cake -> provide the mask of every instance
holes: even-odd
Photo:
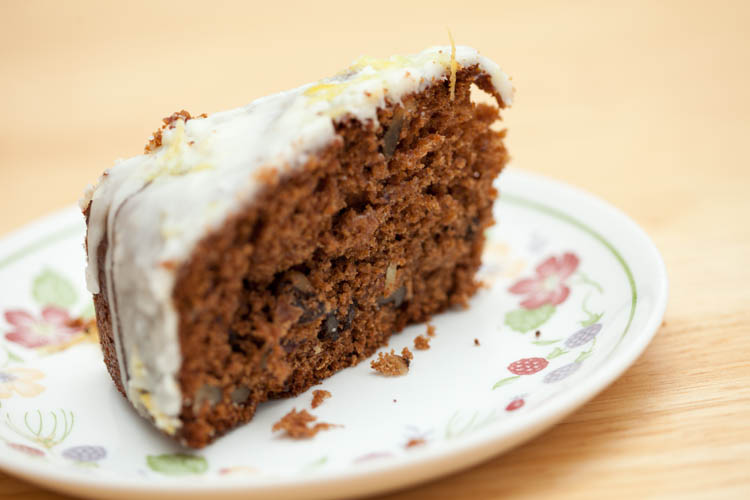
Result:
[[[181,111],[166,118],[141,155],[116,163],[80,201],[87,225],[87,283],[94,300],[105,364],[116,386],[141,415],[185,446],[199,448],[252,418],[259,404],[270,399],[289,397],[372,355],[393,333],[451,307],[465,305],[478,286],[473,276],[480,263],[485,229],[492,224],[493,182],[507,161],[502,132],[490,127],[499,119],[499,110],[511,104],[513,90],[508,78],[496,64],[468,46],[433,47],[418,54],[380,59],[362,58],[331,78],[256,100],[247,106],[206,116]],[[492,96],[497,106],[471,100],[474,86]]]

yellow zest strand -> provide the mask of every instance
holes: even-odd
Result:
[[[450,71],[450,100],[453,101],[455,97],[456,74],[458,65],[456,59],[456,46],[450,29],[448,29],[448,35],[450,40],[451,46]]]

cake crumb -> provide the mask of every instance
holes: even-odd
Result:
[[[68,327],[83,330],[87,332],[91,330],[96,328],[96,318],[90,318],[76,317],[67,320],[64,324]]]
[[[193,116],[187,111],[183,109],[183,110],[174,113],[168,117],[162,118],[163,125],[156,131],[152,135],[144,149],[144,153],[148,154],[153,152],[162,145],[163,135],[163,130],[175,127],[174,123],[181,119],[186,123],[192,119],[198,119],[208,117],[205,113],[199,115]]]
[[[168,271],[172,271],[176,270],[179,264],[176,260],[166,260],[159,263],[160,267]]]
[[[324,400],[331,397],[331,393],[326,390],[313,390],[313,399],[311,405],[313,409],[317,408],[321,404],[322,404]]]
[[[435,335],[435,329],[434,325],[428,323],[427,326],[427,330],[426,332],[429,337],[434,337]]]
[[[408,361],[410,361],[413,359],[413,355],[411,351],[406,347],[405,346],[402,350],[401,356]]]
[[[285,415],[277,422],[273,425],[272,430],[274,432],[281,430],[285,431],[288,436],[294,439],[304,439],[314,437],[318,432],[332,428],[338,425],[323,422],[319,422],[312,426],[307,425],[318,419],[304,409],[298,413],[294,407],[290,412]]]
[[[474,340],[474,345],[476,346],[480,346],[480,343],[478,339],[476,337]]]
[[[408,448],[407,449],[418,446],[423,445],[426,443],[425,439],[419,438],[412,438],[406,443],[405,448]]]
[[[430,339],[431,338],[420,335],[414,339],[414,345],[416,349],[421,350],[426,350],[430,348],[429,341],[430,343]]]
[[[410,351],[406,348],[403,349],[401,357],[395,353],[393,349],[388,353],[378,352],[378,359],[371,361],[371,367],[378,372],[386,376],[401,376],[408,373],[410,362],[412,355]]]
[[[536,330],[535,335],[536,338],[538,338],[542,335],[541,334],[540,330]]]

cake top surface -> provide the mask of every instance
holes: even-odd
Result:
[[[174,418],[180,407],[180,393],[174,378],[181,363],[176,331],[177,318],[171,303],[176,269],[187,259],[200,239],[253,199],[258,190],[267,183],[268,168],[281,173],[304,165],[309,158],[336,140],[334,122],[347,116],[377,127],[377,110],[440,81],[450,81],[452,91],[457,69],[477,65],[490,79],[501,107],[512,104],[513,88],[506,74],[495,63],[468,46],[437,46],[413,55],[378,59],[362,57],[336,76],[259,99],[245,106],[207,116],[192,117],[182,111],[165,120],[165,126],[153,136],[146,153],[120,162],[105,172],[95,187],[87,189],[80,206],[88,212],[88,250],[87,285],[92,294],[100,293],[100,271],[107,277],[107,297],[129,296],[134,302],[120,301],[119,320],[112,329],[123,330],[122,340],[127,343],[129,380],[122,379],[131,400],[148,397],[140,406],[165,428],[178,425]],[[97,250],[105,237],[109,246],[101,270]]]
[[[513,90],[509,79],[496,64],[468,46],[457,46],[453,57],[450,46],[436,46],[411,56],[394,56],[384,59],[361,57],[342,72],[330,78],[258,99],[243,107],[187,120],[178,114],[160,133],[159,144],[147,153],[120,162],[107,171],[93,190],[89,190],[82,201],[83,208],[93,199],[90,225],[105,222],[96,217],[96,205],[115,205],[139,191],[138,204],[147,224],[158,224],[164,250],[164,260],[174,260],[186,255],[185,249],[210,227],[215,227],[238,202],[249,200],[263,183],[262,174],[270,166],[281,171],[304,164],[310,156],[334,139],[334,120],[349,115],[363,122],[371,121],[377,124],[377,109],[410,93],[421,91],[435,81],[450,78],[453,60],[459,68],[477,64],[488,75],[504,106],[512,104]],[[97,291],[96,262],[90,262],[89,285],[92,292]],[[97,231],[89,231],[89,248],[96,248]]]

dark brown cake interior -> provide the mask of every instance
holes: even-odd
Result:
[[[244,212],[231,218],[222,229],[204,238],[189,261],[179,269],[174,299],[179,315],[179,334],[183,359],[179,380],[184,399],[178,438],[189,447],[202,447],[234,427],[251,419],[260,401],[297,394],[344,367],[354,365],[387,343],[389,336],[410,323],[420,322],[453,305],[464,305],[478,287],[473,277],[480,263],[484,229],[492,223],[493,181],[507,160],[501,134],[488,128],[499,117],[497,108],[470,102],[471,83],[492,92],[488,77],[475,67],[459,70],[453,101],[446,81],[378,111],[378,128],[348,118],[336,123],[338,140],[304,167],[282,177],[267,172],[268,186]]]

